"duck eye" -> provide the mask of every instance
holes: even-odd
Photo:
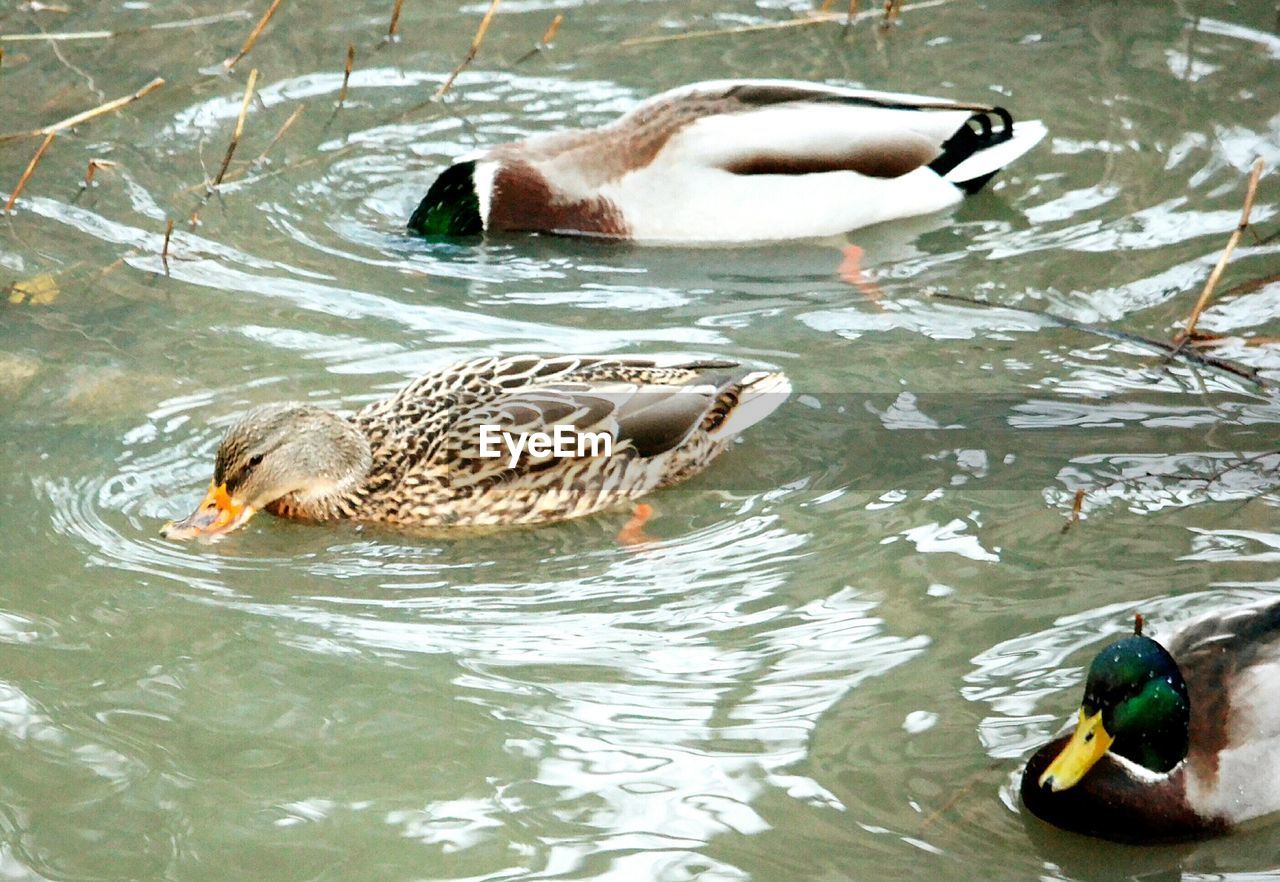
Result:
[[[251,469],[260,465],[263,460],[263,454],[254,454],[247,462],[247,467]]]

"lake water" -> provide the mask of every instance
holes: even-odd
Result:
[[[997,0],[910,4],[897,28],[824,24],[659,43],[625,40],[786,21],[811,8],[800,0],[506,0],[475,59],[442,103],[428,100],[465,52],[487,3],[405,3],[399,42],[382,46],[392,0],[284,2],[256,47],[228,78],[200,72],[236,52],[266,3],[214,24],[71,42],[0,42],[0,130],[41,127],[165,77],[163,88],[53,141],[0,236],[0,347],[0,878],[20,880],[670,880],[1255,878],[1280,866],[1280,827],[1187,849],[1114,848],[1047,829],[1019,810],[1014,784],[1020,765],[1078,706],[1082,665],[1140,609],[1157,637],[1197,612],[1280,592],[1275,458],[1230,464],[1275,448],[1280,412],[1274,397],[1232,376],[1163,362],[1156,353],[1005,309],[935,299],[934,290],[1169,339],[1179,328],[1238,219],[1251,162],[1266,159],[1253,219],[1200,329],[1248,338],[1279,333],[1274,277],[1280,149],[1280,26],[1272,0],[1145,3]],[[455,357],[518,351],[639,353],[673,350],[781,367],[797,394],[698,479],[654,496],[653,544],[633,550],[614,541],[627,511],[554,527],[458,538],[283,523],[264,516],[217,546],[169,543],[157,531],[200,497],[222,429],[249,404],[295,397],[352,409]],[[402,225],[437,170],[473,146],[612,118],[651,93],[696,79],[787,76],[1004,104],[1049,126],[1050,138],[955,212],[822,241],[732,249],[649,248],[533,236],[445,246],[406,238]],[[129,29],[228,11],[210,0],[0,9],[0,34]],[[251,67],[261,86],[225,186],[188,221],[226,149]],[[0,199],[9,196],[41,139],[0,142]],[[1280,379],[1280,351],[1237,341],[1219,351]],[[842,246],[857,243],[878,297],[839,278]],[[558,12],[566,17],[553,50],[520,61]],[[335,113],[347,44],[357,52],[345,106]],[[307,106],[259,167],[247,167],[300,105]],[[1077,488],[1088,489],[1080,522],[1064,533]],[[117,163],[79,191],[90,158]],[[177,220],[166,270],[160,256],[167,217]]]

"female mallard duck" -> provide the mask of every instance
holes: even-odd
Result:
[[[563,131],[489,149],[453,164],[438,177],[409,220],[409,230],[425,236],[451,236],[503,231],[531,231],[668,242],[736,242],[828,236],[876,223],[943,210],[981,188],[992,175],[1036,144],[1046,133],[1039,121],[1015,123],[1004,108],[918,96],[868,91],[783,80],[728,80],[697,83],[656,95],[610,125],[598,129]]]
[[[1029,762],[1020,783],[1023,802],[1037,816],[1062,828],[1119,841],[1148,842],[1194,839],[1224,833],[1245,821],[1280,810],[1280,614],[1280,602],[1270,601],[1197,619],[1168,640],[1168,650],[1141,633],[1141,618],[1133,635],[1104,647],[1090,666],[1076,731],[1041,748]]]
[[[654,357],[544,357],[523,355],[470,360],[418,378],[396,394],[346,417],[300,402],[254,407],[228,430],[218,449],[213,479],[205,499],[187,519],[167,524],[162,531],[168,538],[212,537],[235,530],[262,508],[277,516],[315,520],[345,519],[421,528],[541,523],[591,514],[694,475],[707,466],[739,432],[770,414],[791,390],[782,373],[742,370],[733,362]]]

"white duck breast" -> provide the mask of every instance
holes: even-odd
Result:
[[[858,90],[782,80],[724,80],[690,85],[650,98],[608,127],[556,133],[490,149],[478,158],[473,176],[485,231],[533,231],[606,236],[658,242],[742,242],[832,235],[879,222],[939,211],[952,206],[1042,139],[1046,129],[1037,121],[1014,123],[1004,109],[919,96]]]

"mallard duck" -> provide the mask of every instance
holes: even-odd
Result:
[[[462,159],[440,174],[408,221],[410,231],[430,237],[509,231],[531,231],[649,241],[722,243],[828,236],[876,223],[944,210],[982,187],[992,175],[1035,145],[1046,133],[1039,121],[1015,123],[1003,107],[782,80],[724,80],[691,84],[650,98],[609,126],[565,131],[494,147]]]
[[[1141,633],[1141,618],[1133,635],[1107,645],[1091,663],[1075,731],[1041,748],[1028,763],[1021,780],[1021,796],[1028,809],[1042,819],[1068,830],[1128,842],[1178,841],[1222,834],[1245,821],[1280,810],[1280,612],[1280,602],[1270,601],[1196,619],[1168,640],[1168,649]]]
[[[583,516],[614,506],[701,472],[739,432],[773,412],[791,390],[787,378],[778,372],[743,370],[737,363],[674,357],[549,357],[522,355],[468,360],[418,378],[390,397],[346,417],[303,402],[254,407],[229,428],[218,449],[213,476],[206,497],[189,517],[162,528],[167,538],[215,537],[240,527],[261,509],[282,517],[319,521],[344,519],[415,528],[533,524]]]

